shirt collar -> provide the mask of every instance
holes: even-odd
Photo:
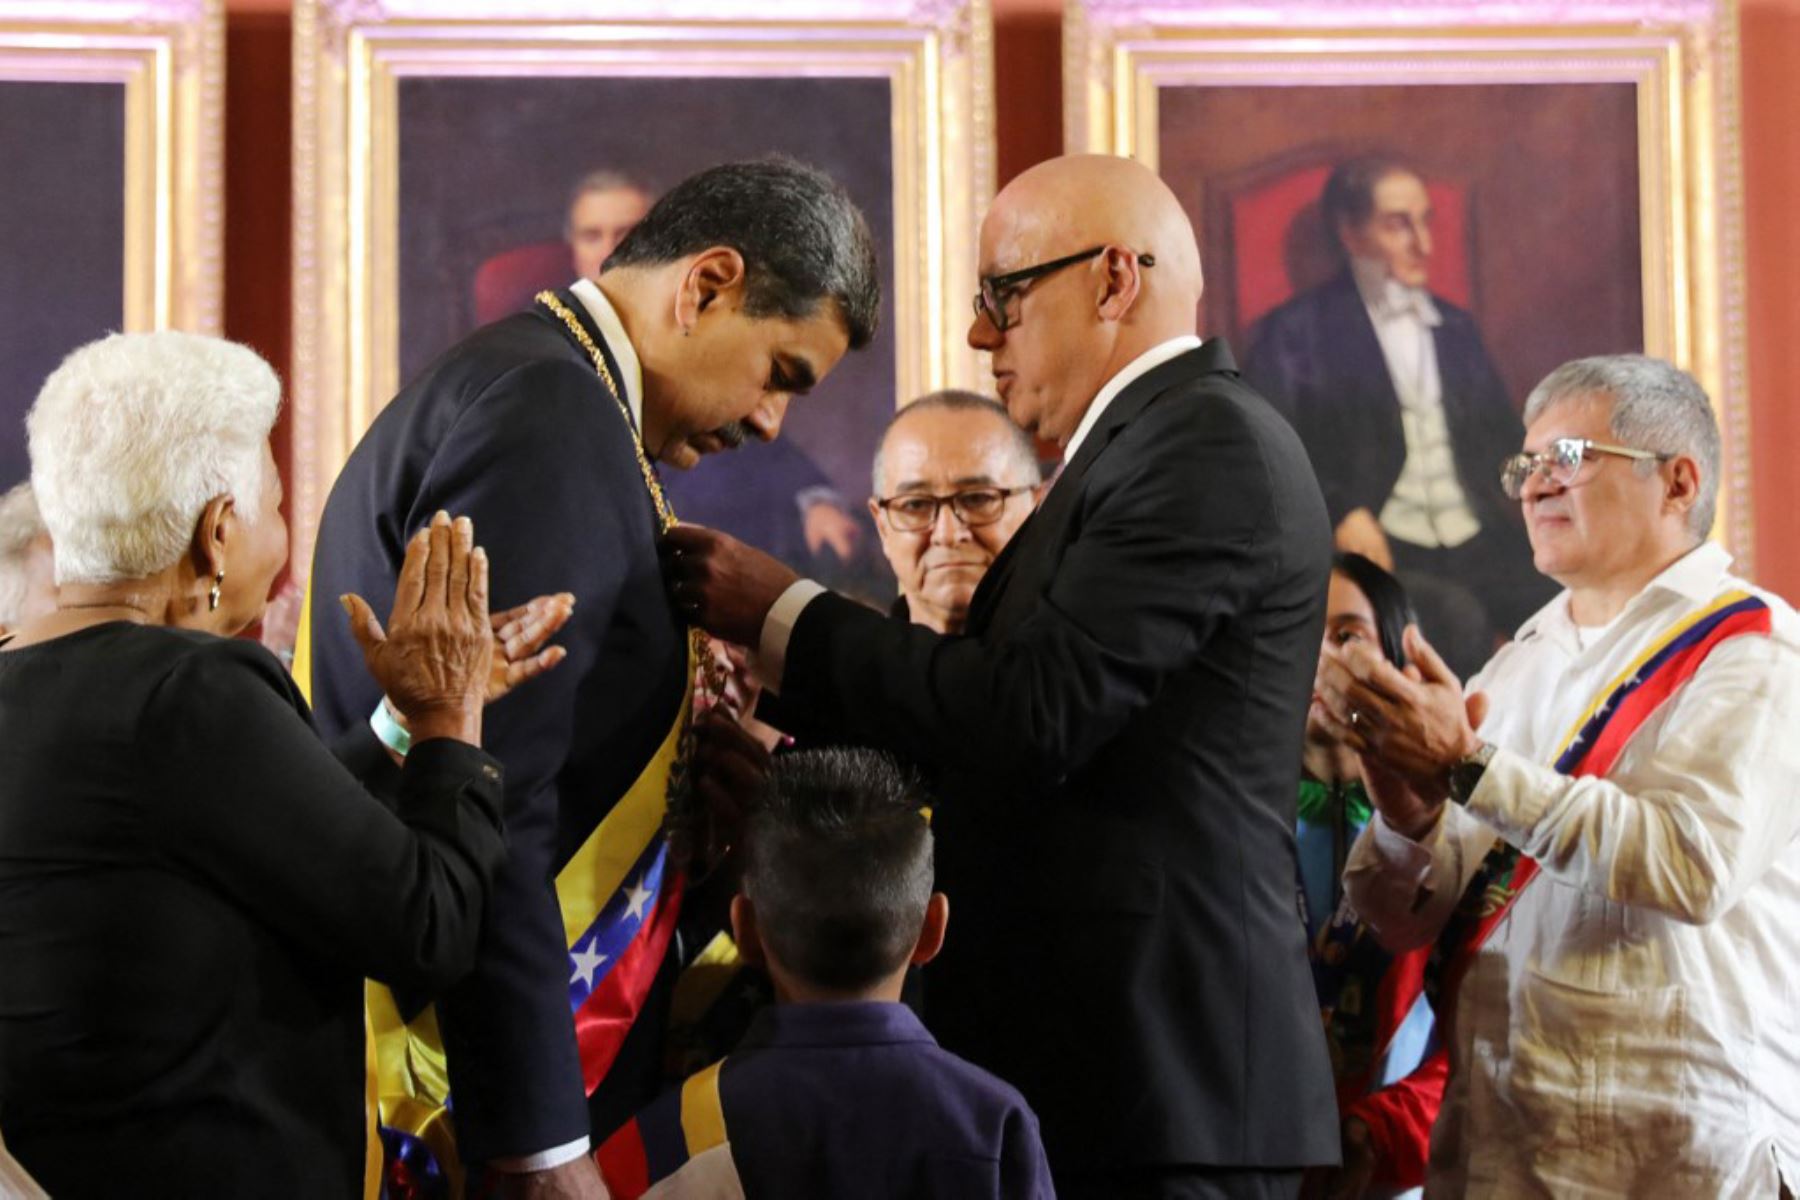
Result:
[[[756,1016],[739,1047],[841,1046],[904,1043],[936,1044],[933,1038],[911,1010],[901,1003],[871,1001],[834,1003],[782,1003],[766,1008]]]
[[[1621,619],[1638,606],[1646,595],[1659,591],[1673,594],[1694,605],[1708,601],[1718,594],[1732,561],[1730,553],[1716,542],[1705,541],[1672,563],[1650,581],[1620,612]],[[1552,636],[1573,651],[1577,645],[1569,609],[1570,592],[1566,589],[1520,627],[1518,637],[1522,640],[1533,633]]]
[[[1202,339],[1194,335],[1183,335],[1165,341],[1145,351],[1115,374],[1097,393],[1064,449],[1063,462],[1072,461],[1082,442],[1097,423],[1105,408],[1132,383],[1157,367],[1202,345]]]
[[[642,436],[642,374],[641,363],[616,311],[603,292],[593,280],[584,278],[570,286],[570,290],[582,303],[602,335],[621,372],[620,384],[635,428]]]
[[[1413,315],[1424,325],[1434,327],[1442,324],[1442,315],[1426,289],[1404,285],[1390,275],[1386,266],[1379,261],[1351,256],[1351,267],[1358,291],[1365,305],[1376,319],[1390,319]]]
[[[1658,589],[1675,593],[1693,602],[1709,601],[1716,596],[1733,560],[1731,554],[1717,542],[1705,541],[1671,564],[1649,582],[1645,590]]]

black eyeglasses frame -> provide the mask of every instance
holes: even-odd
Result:
[[[1021,294],[1025,285],[1054,272],[1098,256],[1112,247],[1102,244],[1070,255],[998,275],[982,277],[980,288],[973,300],[973,309],[977,318],[985,316],[998,332],[1004,333],[1016,323],[1007,314],[1007,307],[1014,295]],[[1136,253],[1136,262],[1143,267],[1154,267],[1156,260],[1152,253]]]

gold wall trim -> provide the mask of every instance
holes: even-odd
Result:
[[[1251,5],[1233,0],[1067,0],[1064,27],[1064,135],[1067,150],[1134,155],[1156,165],[1158,90],[1171,83],[1224,85],[1628,82],[1637,86],[1644,342],[1647,353],[1668,358],[1693,374],[1712,397],[1724,438],[1724,465],[1716,532],[1750,574],[1754,544],[1745,305],[1743,208],[1736,4],[1731,0],[1526,0],[1504,5],[1453,4],[1440,0],[1285,0]]]
[[[123,316],[126,331],[178,329],[217,335],[222,330],[224,183],[223,178],[224,0],[98,0],[81,6],[0,0],[0,80],[121,84],[125,94],[125,156]]]

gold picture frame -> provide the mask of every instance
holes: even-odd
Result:
[[[1747,572],[1753,546],[1744,278],[1736,4],[1731,0],[1531,0],[1501,5],[1444,2],[1376,3],[1369,0],[1288,0],[1255,6],[1224,0],[1193,0],[1179,5],[1151,0],[1068,0],[1064,26],[1064,133],[1068,150],[1127,154],[1159,167],[1161,100],[1168,88],[1390,87],[1394,85],[1626,84],[1635,90],[1638,254],[1643,352],[1668,359],[1692,373],[1706,389],[1719,416],[1724,440],[1724,467],[1716,530]],[[1618,347],[1597,345],[1583,353],[1607,352]]]
[[[403,80],[462,78],[873,79],[888,84],[892,178],[892,298],[896,397],[909,398],[934,388],[969,385],[981,378],[976,354],[964,344],[966,297],[975,291],[975,232],[995,185],[989,0],[794,0],[755,16],[751,7],[676,0],[624,0],[604,6],[560,0],[297,0],[294,16],[295,96],[294,416],[290,502],[295,564],[309,563],[314,528],[334,476],[362,432],[400,384],[400,87]]]
[[[73,176],[83,187],[95,177],[122,177],[122,271],[118,323],[71,332],[78,343],[118,328],[128,331],[180,329],[217,335],[222,327],[223,258],[223,0],[101,0],[75,5],[29,0],[0,0],[0,84],[116,85],[123,98],[122,171],[115,162],[98,163],[81,156],[108,152],[69,134],[67,171],[45,173],[27,165],[14,173],[12,186],[42,189],[49,174]],[[26,404],[42,379],[8,380]],[[9,288],[29,291],[31,279],[9,280]],[[73,349],[72,345],[51,347],[54,354]]]

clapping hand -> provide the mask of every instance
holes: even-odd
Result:
[[[545,646],[549,639],[562,629],[573,613],[576,598],[567,592],[535,597],[523,605],[492,615],[493,650],[485,700],[490,704],[504,697],[522,684],[547,672],[564,660],[567,652],[560,646]]]
[[[1403,833],[1428,829],[1447,795],[1446,772],[1481,744],[1474,730],[1486,713],[1486,697],[1478,693],[1465,697],[1460,682],[1415,626],[1407,627],[1404,643],[1410,662],[1404,670],[1393,667],[1371,643],[1346,644],[1338,654],[1322,657],[1316,683],[1328,731],[1362,756],[1371,797],[1390,826]]]
[[[494,636],[488,607],[489,569],[485,551],[475,545],[472,524],[467,518],[452,519],[441,510],[408,544],[386,630],[362,596],[348,595],[341,598],[370,673],[407,720],[416,741],[445,736],[479,745],[481,710],[490,676]]]

